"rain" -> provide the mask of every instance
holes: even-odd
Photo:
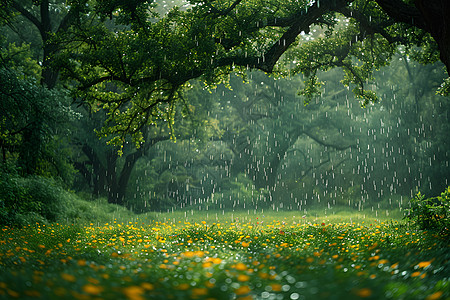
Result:
[[[337,70],[321,74],[327,84],[321,95],[306,106],[297,94],[298,87],[302,85],[301,76],[287,79],[274,79],[256,71],[248,73],[249,82],[244,84],[238,76],[231,76],[230,87],[222,86],[193,95],[211,103],[206,115],[217,135],[201,142],[195,135],[176,143],[166,142],[159,144],[148,154],[151,159],[143,158],[134,174],[128,196],[138,212],[140,202],[154,205],[159,212],[189,211],[195,214],[244,211],[252,215],[281,210],[300,211],[305,215],[311,210],[333,215],[342,210],[357,211],[369,216],[401,216],[408,207],[408,200],[420,190],[426,194],[435,194],[448,185],[447,170],[449,155],[448,147],[437,144],[433,137],[444,139],[446,133],[439,124],[448,124],[448,113],[441,114],[447,101],[434,95],[431,87],[411,97],[410,85],[420,85],[413,82],[404,86],[393,86],[395,72],[405,67],[399,58],[394,66],[387,67],[377,73],[380,82],[374,89],[381,98],[379,102],[362,108],[352,92],[339,84],[343,74]],[[414,71],[428,79],[430,84],[439,78],[436,68],[425,71],[421,65],[411,65]],[[146,189],[149,180],[159,187]],[[419,101],[424,103],[422,108],[416,107]]]
[[[249,300],[254,299],[410,299],[431,300],[450,299],[450,203],[449,164],[450,60],[444,33],[449,26],[447,4],[419,5],[413,1],[290,0],[284,1],[199,0],[111,1],[10,1],[0,4],[0,224],[0,299],[103,299],[126,300],[161,299]]]

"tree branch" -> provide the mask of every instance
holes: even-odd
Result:
[[[21,5],[15,1],[12,1],[11,4],[13,8],[21,14],[27,19],[35,25],[42,35],[43,31],[44,33],[45,31],[41,22],[32,14],[28,11]]]
[[[415,7],[408,5],[404,2],[400,0],[375,0],[378,4],[383,10],[383,11],[396,21],[411,25],[422,29],[427,30],[426,28],[425,21],[422,16],[419,10]]]

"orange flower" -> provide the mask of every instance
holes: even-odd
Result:
[[[273,283],[275,284],[271,284],[272,291],[278,292],[276,291],[281,291],[282,286],[281,284],[277,284]]]
[[[80,266],[86,266],[86,260],[82,259],[81,259],[79,260],[78,260],[77,264]]]
[[[366,298],[371,296],[372,295],[372,291],[368,288],[364,288],[357,290],[356,294],[360,297],[362,298]]]
[[[421,272],[417,271],[413,273],[412,272],[411,277],[416,277],[420,276]]]
[[[103,290],[103,288],[99,286],[96,286],[91,284],[87,284],[82,287],[83,291],[87,293],[92,295],[96,295],[100,294]]]
[[[144,282],[144,283],[141,284],[142,288],[144,288],[144,289],[149,291],[154,289],[154,285],[153,284]]]
[[[190,287],[190,285],[186,283],[183,283],[179,284],[176,288],[176,289],[181,290],[188,290]]]
[[[241,286],[237,289],[235,290],[235,294],[238,295],[242,295],[247,294],[252,290],[249,287],[245,285],[246,286]]]
[[[439,299],[442,296],[443,292],[441,291],[437,291],[439,292],[436,292],[426,297],[426,300],[435,300]]]
[[[418,265],[419,268],[424,268],[428,267],[431,263],[431,261],[423,261],[422,263],[421,261]]]
[[[193,288],[192,291],[192,296],[194,297],[203,296],[207,295],[208,291],[206,288]]]
[[[236,270],[243,271],[247,270],[247,266],[244,264],[240,262],[241,263],[236,264],[234,267]]]
[[[242,274],[238,275],[237,280],[241,282],[245,282],[249,280],[251,278],[247,275]]]
[[[61,274],[62,279],[63,279],[70,282],[74,282],[76,281],[76,277],[70,274],[64,273]]]
[[[139,286],[130,286],[123,289],[123,293],[127,296],[128,299],[133,300],[143,300],[142,294],[144,294],[144,288],[143,288]]]

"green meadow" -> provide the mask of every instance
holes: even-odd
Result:
[[[102,224],[34,224],[19,228],[3,227],[0,234],[0,299],[264,299],[450,299],[450,251],[447,232],[424,231],[397,218],[338,212],[329,214],[310,212],[304,216],[301,212],[258,212],[254,211],[230,212],[186,212],[142,214],[127,221],[118,219]]]

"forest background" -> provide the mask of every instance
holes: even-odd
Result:
[[[448,28],[444,17],[449,7],[442,1],[434,1],[425,6],[409,1],[236,1],[7,1],[1,3],[0,134],[1,161],[0,186],[0,223],[10,225],[41,221],[97,219],[92,203],[102,212],[197,210],[297,209],[354,210],[386,214],[407,207],[408,201],[419,191],[430,196],[439,195],[449,184],[449,155],[448,38],[436,28]]]

